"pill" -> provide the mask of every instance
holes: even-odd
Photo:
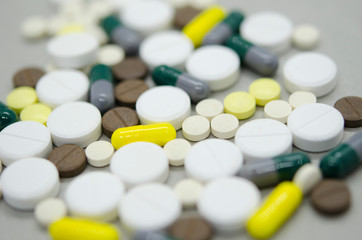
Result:
[[[233,92],[227,95],[224,99],[224,111],[235,116],[240,120],[241,119],[246,119],[252,116],[255,112],[256,108],[256,104],[255,97],[250,94],[246,92],[239,91],[237,92]]]
[[[249,93],[255,97],[256,101],[256,105],[260,106],[264,106],[269,102],[273,100],[276,100],[280,98],[281,90],[280,86],[278,82],[272,79],[268,78],[262,78],[254,81],[249,85]]]
[[[182,7],[175,10],[174,24],[175,28],[180,29],[184,28],[188,23],[192,21],[192,19],[198,15],[201,11],[198,9],[186,5]]]
[[[294,46],[302,50],[310,50],[316,48],[319,43],[320,38],[320,34],[319,30],[315,26],[308,24],[303,24],[295,27],[292,34],[292,42]]]
[[[202,116],[196,115],[188,117],[184,120],[182,124],[182,128],[183,136],[187,139],[191,141],[200,141],[206,139],[210,134],[210,123],[208,119]]]
[[[226,14],[225,11],[222,7],[218,6],[215,6],[208,8],[201,12],[200,14],[193,18],[193,20],[186,25],[183,29],[183,33],[187,35],[192,41],[195,47],[199,47],[202,43],[202,41],[206,34],[219,22],[224,18]]]
[[[235,143],[240,149],[244,156],[246,160],[260,160],[274,157],[282,154],[291,152],[292,148],[292,134],[286,125],[278,121],[270,119],[257,119],[248,122],[242,125],[238,130],[235,136]]]
[[[52,108],[56,108],[62,104],[77,101],[88,101],[89,81],[87,75],[80,71],[76,70],[65,69],[63,70],[57,70],[47,73],[42,77],[39,80],[36,86],[36,92],[39,98],[40,102],[45,104]]]
[[[121,81],[129,79],[143,79],[147,76],[148,72],[147,66],[145,64],[140,58],[136,57],[127,57],[121,62],[113,66],[112,68],[114,76],[118,81]]]
[[[44,104],[40,103],[35,103],[24,108],[20,113],[20,120],[23,121],[35,121],[43,124],[46,125],[47,120],[52,110],[50,107]]]
[[[123,197],[125,189],[123,182],[116,176],[110,173],[106,172],[95,171],[80,175],[70,182],[65,192],[64,198],[71,215],[81,218],[85,218],[90,220],[109,221],[115,220],[118,215],[117,209],[119,204]]]
[[[138,49],[140,44],[142,40],[140,35],[139,34],[124,26],[117,17],[111,15],[101,20],[101,25],[108,36],[114,43],[119,45],[124,50],[127,55],[135,55],[138,53]]]
[[[344,121],[342,116],[339,111],[328,105],[320,103],[313,103],[304,105],[297,108],[289,115],[287,123],[288,127],[293,135],[293,145],[303,150],[313,152],[322,152],[333,148],[339,144],[343,137]]]
[[[14,74],[13,79],[13,84],[15,88],[23,86],[26,86],[35,88],[36,85],[38,81],[45,73],[44,71],[38,68],[34,67],[26,67],[28,68],[23,68],[19,70]]]
[[[97,39],[100,45],[104,45],[108,43],[109,43],[109,38],[106,33],[104,29],[99,26],[90,26],[88,25],[86,29],[86,33],[87,33],[91,35]]]
[[[281,100],[272,100],[265,105],[264,110],[264,117],[267,118],[273,119],[279,121],[283,123],[286,123],[289,115],[292,111],[292,107],[288,102]]]
[[[297,185],[291,182],[286,181],[279,184],[268,196],[260,208],[248,219],[246,227],[247,230],[252,237],[259,239],[266,239],[272,236],[284,223],[291,216],[301,203],[303,196],[302,192]]]
[[[15,162],[6,168],[1,175],[1,183],[3,196],[6,203],[10,206],[18,210],[31,210],[42,200],[50,197],[54,197],[58,194],[60,187],[58,172],[54,164],[43,158],[37,158],[24,158]]]
[[[130,79],[121,82],[115,86],[115,92],[114,90],[115,97],[118,103],[119,104],[134,109],[137,100],[142,93],[149,89],[148,85],[142,80],[138,79]]]
[[[289,92],[302,91],[309,91],[313,93],[318,97],[321,97],[331,92],[335,87],[337,83],[337,67],[334,61],[327,56],[323,54],[315,52],[308,52],[304,53],[300,53],[288,59],[284,65],[283,70],[284,85]]]
[[[22,109],[37,102],[38,100],[37,94],[36,94],[35,90],[31,87],[26,86],[22,86],[14,89],[9,93],[6,99],[6,103],[9,108],[13,110],[18,114],[20,113]]]
[[[120,46],[113,44],[107,44],[109,45],[105,45],[99,48],[98,53],[98,62],[105,65],[110,66],[116,65],[116,64],[121,62],[125,57],[125,52]]]
[[[277,56],[261,47],[254,45],[237,35],[233,35],[233,36],[227,39],[225,43],[226,46],[232,49],[237,53],[239,57],[241,62],[253,70],[260,74],[268,76],[269,75],[273,75],[277,70],[279,65]]]
[[[47,122],[47,126],[51,134],[54,145],[59,146],[65,144],[74,144],[78,145],[83,148],[87,146],[91,143],[97,140],[100,136],[102,132],[101,123],[101,115],[99,111],[96,107],[89,103],[83,102],[73,102],[64,104],[58,107],[50,114]]]
[[[313,164],[309,163],[307,163],[298,169],[293,178],[293,182],[301,189],[304,195],[307,195],[315,186],[317,184],[321,181],[323,176],[322,175],[321,169],[317,166]]]
[[[125,107],[118,107],[110,110],[103,115],[102,120],[102,125],[103,133],[110,138],[111,138],[113,132],[119,128],[129,127],[130,126],[134,126],[138,124],[139,120],[135,111],[129,108]]]
[[[134,237],[131,239],[138,240],[170,240],[170,238],[168,236],[161,232],[147,231],[138,231],[134,233],[132,237]]]
[[[290,47],[291,43],[291,37],[293,29],[293,25],[291,21],[285,16],[279,13],[275,12],[267,11],[259,12],[247,16],[247,18],[241,23],[240,28],[240,33],[243,38],[248,41],[256,45],[261,47],[270,52],[276,54],[280,54],[286,51]]]
[[[85,28],[83,24],[77,23],[68,23],[61,27],[57,33],[58,36],[70,34],[75,33],[83,33],[85,32]]]
[[[110,224],[104,223],[100,223],[92,221],[81,219],[74,219],[66,217],[57,221],[50,225],[49,230],[50,235],[53,240],[77,240],[81,239],[88,240],[98,239],[107,240],[118,240],[121,236],[116,227],[115,227]]]
[[[245,178],[251,181],[256,184],[260,188],[267,187],[275,185],[280,182],[289,180],[290,181],[299,168],[308,163],[310,163],[310,159],[306,154],[299,152],[287,154],[277,156],[272,158],[265,159],[257,161],[250,161],[243,165],[238,174],[238,176]]]
[[[92,143],[86,148],[85,153],[87,158],[87,162],[94,167],[104,167],[110,164],[111,158],[114,152],[114,149],[111,143],[107,141],[97,141]]]
[[[59,198],[48,198],[39,202],[36,206],[34,210],[34,214],[37,221],[41,226],[46,228],[53,223],[57,221],[66,216],[67,212],[67,208],[63,200]]]
[[[220,114],[212,119],[211,122],[211,131],[214,136],[218,138],[225,139],[233,138],[234,137],[239,126],[239,122],[237,118],[233,115],[229,114]]]
[[[114,13],[115,10],[112,5],[109,1],[93,1],[88,3],[88,14],[89,14],[94,18],[97,20],[99,20],[113,13]]]
[[[226,47],[218,45],[210,45],[201,47],[194,51],[188,59],[186,63],[186,71],[192,76],[201,80],[205,81],[209,86],[212,91],[217,91],[225,89],[231,86],[238,80],[239,74],[240,62],[239,58],[236,53],[232,50]]]
[[[37,157],[46,158],[52,149],[52,142],[50,133],[47,127],[40,123],[32,121],[22,121],[20,122],[16,122],[8,126],[1,131],[0,136],[0,158],[5,166],[8,166],[18,160],[24,158],[33,157]]]
[[[32,16],[30,17],[29,17],[22,22],[20,31],[23,36],[28,39],[38,39],[44,36],[46,32],[47,26],[46,20],[44,17],[40,16]]]
[[[293,110],[298,107],[303,106],[301,105],[312,103],[316,103],[317,101],[316,95],[311,92],[303,91],[297,91],[295,92],[294,92],[290,95],[288,100],[290,105],[292,106]]]
[[[212,239],[212,235],[213,231],[211,226],[203,219],[199,217],[186,217],[188,218],[183,218],[179,219],[173,224],[169,227],[168,232],[169,234],[172,238],[188,240],[208,240]]]
[[[249,217],[258,207],[261,201],[261,194],[255,185],[251,182],[245,179],[234,177],[227,177],[223,178],[219,178],[207,184],[202,192],[197,205],[200,215],[213,225],[213,227],[222,232],[235,232],[241,230],[246,221]]]
[[[169,1],[176,9],[176,10],[180,8],[183,8],[189,5],[190,4],[190,0],[169,0]]]
[[[216,99],[210,98],[200,101],[197,105],[196,104],[195,110],[198,115],[205,117],[211,121],[214,117],[222,113],[223,113],[224,109],[223,103]]]
[[[163,148],[166,153],[168,159],[171,166],[183,166],[184,164],[184,160],[186,156],[191,148],[191,145],[187,140],[183,139],[173,139],[165,144],[164,148]]]
[[[9,125],[18,121],[18,117],[16,113],[0,101],[0,131],[1,131],[6,127]]]
[[[48,36],[52,36],[56,35],[57,32],[64,26],[65,26],[68,20],[63,16],[65,15],[58,14],[57,15],[51,16],[47,19],[46,29],[46,33]]]
[[[348,97],[344,97],[340,99],[334,104],[334,108],[336,108],[342,115],[344,119],[345,127],[351,127],[353,128],[362,126],[362,98],[360,97],[354,96],[350,96]]]
[[[178,182],[174,187],[174,191],[178,197],[184,208],[191,208],[195,207],[201,193],[203,189],[203,187],[202,183],[196,180],[190,178],[186,178]]]
[[[185,159],[185,166],[186,174],[190,177],[198,180],[203,182],[207,182],[217,178],[235,175],[240,169],[243,163],[243,157],[240,151],[236,145],[231,142],[225,140],[219,139],[208,139],[197,143],[192,146],[190,150]]]
[[[217,2],[217,0],[193,0],[189,2],[190,6],[195,7],[195,8],[203,10],[204,9],[211,6],[216,4]]]

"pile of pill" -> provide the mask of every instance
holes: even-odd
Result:
[[[34,217],[54,240],[121,240],[123,235],[136,240],[162,239],[207,240],[218,234],[248,234],[255,239],[266,239],[274,235],[293,214],[305,197],[310,199],[311,205],[321,214],[336,215],[347,211],[353,199],[347,185],[340,180],[356,168],[362,160],[362,130],[357,131],[351,138],[342,143],[344,128],[358,128],[362,126],[362,97],[347,96],[340,99],[332,106],[317,102],[317,98],[327,95],[337,86],[337,66],[331,58],[314,50],[319,44],[320,34],[318,29],[311,25],[294,26],[288,17],[274,11],[262,11],[247,15],[239,9],[227,10],[214,0],[187,0],[87,1],[79,0],[55,1],[57,13],[48,19],[37,15],[25,20],[21,27],[22,36],[32,39],[48,36],[46,51],[51,61],[44,69],[28,67],[19,70],[13,77],[14,88],[8,95],[5,103],[0,102],[0,171],[6,166],[0,177],[0,191],[6,204],[19,211],[34,210]],[[246,89],[230,90],[242,77],[241,72],[250,70],[258,76]],[[171,186],[166,184],[172,171],[184,170],[186,176]],[[280,66],[279,58],[293,46],[300,50]],[[259,189],[275,187],[264,200]],[[312,161],[308,153],[323,153],[320,161]],[[280,99],[283,87],[290,93],[289,99]],[[264,118],[251,118],[260,110],[264,111]],[[222,101],[214,97],[219,92],[227,93]],[[69,184],[62,188],[63,178],[71,178]],[[197,210],[197,215],[191,217],[183,213]],[[274,79],[278,72],[282,75],[283,83]],[[121,222],[122,231],[113,224]]]

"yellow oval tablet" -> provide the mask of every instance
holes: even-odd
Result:
[[[239,119],[245,119],[250,117],[254,114],[256,107],[256,102],[254,97],[250,94],[246,92],[238,91],[240,92],[235,92],[228,94],[224,100],[224,111],[235,116]]]
[[[281,90],[280,86],[278,82],[270,78],[262,78],[254,81],[249,87],[249,93],[254,96],[256,100],[256,104],[259,106],[264,106],[269,102],[273,100],[276,100],[280,98]]]
[[[85,27],[81,24],[73,23],[69,23],[71,24],[68,24],[63,27],[58,31],[57,35],[64,35],[74,33],[80,33],[85,32]]]
[[[48,117],[50,114],[52,110],[50,107],[44,104],[40,103],[35,103],[37,104],[33,104],[26,107],[21,111],[20,116],[21,121],[35,121],[44,124],[46,127],[46,124]]]
[[[38,100],[37,95],[35,89],[27,86],[24,86],[16,88],[9,93],[6,100],[8,107],[15,111],[18,115],[21,111],[21,110],[28,106],[37,102]]]

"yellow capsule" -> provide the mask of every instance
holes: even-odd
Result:
[[[303,196],[302,192],[298,186],[291,182],[282,182],[275,188],[267,198],[261,207],[247,222],[247,230],[252,237],[259,239],[265,239],[271,237],[282,225],[293,213],[300,204],[302,200]]]
[[[99,223],[91,221],[78,219],[74,219],[66,217],[51,224],[49,228],[49,232],[53,240],[120,240],[121,236],[116,228],[110,224],[104,223]]]
[[[192,41],[193,42],[195,47],[196,47],[200,46],[205,35],[219,22],[226,17],[226,13],[225,11],[222,7],[216,6],[207,9],[202,12],[198,15],[189,23],[183,28],[183,33],[187,35]]]
[[[151,142],[163,146],[168,142],[176,138],[176,130],[171,124],[167,123],[157,123],[159,124],[144,125],[140,125],[128,127],[120,128],[115,131],[112,135],[111,140],[112,144],[115,149],[118,149],[123,146],[130,143],[142,141]]]

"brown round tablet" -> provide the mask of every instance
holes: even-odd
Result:
[[[192,19],[198,15],[201,11],[195,8],[189,6],[185,6],[187,7],[180,8],[176,10],[174,20],[174,26],[179,29],[181,29],[189,23]]]
[[[115,97],[117,101],[120,105],[129,107],[134,109],[135,108],[135,104],[139,96],[144,92],[149,89],[149,88],[146,83],[142,80],[136,79],[130,79],[132,80],[127,80],[120,83],[115,87]]]
[[[115,77],[118,81],[121,81],[129,79],[143,79],[147,76],[148,72],[147,66],[145,64],[140,58],[136,57],[129,57],[127,58],[126,58],[121,62],[113,66],[112,69],[113,73]]]
[[[13,83],[14,87],[27,86],[35,88],[36,85],[38,81],[45,73],[44,71],[38,68],[32,67],[28,67],[30,68],[25,68],[20,70],[14,74],[13,79]]]
[[[137,125],[139,121],[136,111],[127,107],[118,107],[110,110],[105,113],[102,118],[102,123],[103,133],[107,136],[111,138],[113,132],[119,128]]]
[[[361,97],[353,96],[348,96],[340,99],[335,103],[334,108],[336,108],[342,115],[344,119],[345,123],[345,127],[355,128],[358,127],[362,126],[362,99]]]
[[[339,214],[344,212],[350,207],[351,197],[350,192],[348,188],[342,181],[333,179],[326,179],[317,184],[312,191],[311,196],[311,202],[314,208],[318,211],[325,214]]]
[[[67,144],[54,148],[50,154],[49,153],[48,159],[55,164],[59,172],[60,177],[64,177],[64,178],[77,176],[85,169],[86,165],[86,157],[85,153],[83,149],[77,145],[71,144]]]
[[[171,237],[173,237],[177,239],[188,240],[208,240],[212,238],[212,229],[210,225],[203,219],[198,217],[194,217],[190,218],[183,218],[178,220],[172,225],[170,227],[168,231]]]

